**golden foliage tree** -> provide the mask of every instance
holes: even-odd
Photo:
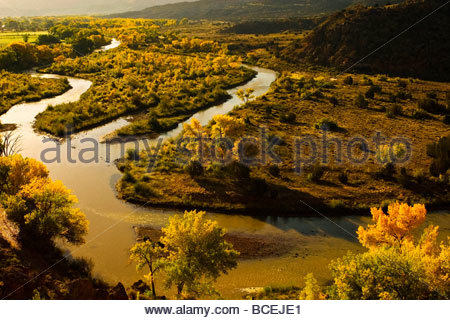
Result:
[[[233,139],[237,139],[241,137],[244,133],[245,125],[244,121],[241,119],[237,119],[231,116],[227,115],[216,115],[213,119],[214,124],[211,129],[211,134],[213,138],[221,138],[225,137]]]
[[[253,88],[249,88],[245,90],[242,89],[238,90],[237,95],[244,103],[248,103],[249,101],[255,97],[253,94],[255,91]]]
[[[27,238],[38,239],[44,242],[50,242],[58,238],[62,239],[74,244],[84,243],[84,238],[88,230],[88,222],[84,214],[74,206],[77,202],[77,198],[60,182],[53,182],[48,176],[48,169],[41,163],[32,159],[24,158],[19,155],[7,157],[0,157],[1,202],[9,219],[18,225],[23,239]]]
[[[372,219],[376,223],[367,227],[368,228],[359,227],[357,232],[360,243],[365,247],[369,249],[383,245],[390,245],[388,246],[400,245],[404,242],[413,240],[412,232],[424,222],[426,217],[426,210],[424,205],[416,204],[412,207],[407,204],[399,202],[389,205],[387,214],[380,208],[371,208]]]
[[[211,294],[216,292],[211,284],[222,274],[226,274],[231,269],[235,268],[237,264],[236,259],[239,253],[234,250],[232,245],[224,240],[225,230],[218,226],[217,222],[205,219],[205,212],[190,211],[186,211],[183,216],[175,216],[169,219],[169,223],[163,230],[163,235],[161,240],[168,252],[168,256],[163,259],[164,269],[167,275],[166,284],[169,287],[175,284],[179,298],[182,294],[197,297],[203,294]]]
[[[84,214],[77,208],[72,207],[77,203],[77,199],[60,181],[54,182],[47,178],[33,178],[29,184],[24,185],[16,195],[8,196],[4,202],[5,211],[9,219],[17,223],[23,236],[36,238],[48,242],[52,241],[58,238],[65,240],[73,244],[80,244],[84,243],[84,237],[87,233],[88,229],[88,222]]]
[[[2,182],[2,186],[0,188],[0,193],[6,193],[10,195],[16,194],[21,188],[35,178],[47,178],[49,174],[48,170],[41,162],[28,158],[24,158],[20,155],[12,155],[14,156],[0,157],[0,178]]]
[[[331,263],[330,267],[334,277],[333,293],[335,298],[340,299],[448,299],[450,292],[450,238],[445,242],[438,243],[438,227],[428,226],[419,239],[414,239],[412,232],[425,221],[426,210],[423,205],[409,206],[405,204],[396,203],[390,205],[386,214],[380,209],[372,208],[372,214],[375,224],[358,230],[358,236],[361,244],[370,250],[362,254],[350,254]]]

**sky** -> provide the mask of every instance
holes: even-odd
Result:
[[[157,5],[185,1],[196,1],[194,0],[0,0],[0,16],[40,15],[83,14],[103,14],[114,13],[133,10],[138,10]]]

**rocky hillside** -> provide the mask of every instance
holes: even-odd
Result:
[[[235,24],[221,31],[224,33],[245,34],[267,34],[278,33],[287,31],[292,32],[302,32],[306,30],[311,30],[315,27],[321,22],[323,18],[286,18],[282,19],[254,20],[240,22]]]
[[[371,4],[375,3],[384,4],[388,2],[394,3],[400,0],[393,0],[389,1],[385,0],[219,0],[200,0],[193,2],[185,2],[152,7],[139,11],[134,11],[111,15],[111,17],[138,18],[164,18],[179,19],[183,18],[194,19],[224,20],[229,21],[239,21],[243,19],[256,20],[254,19],[283,18],[325,14],[348,7],[356,2],[362,2]]]
[[[332,15],[316,28],[305,39],[295,42],[284,51],[283,57],[291,62],[305,62],[335,67],[345,70],[381,46],[386,45],[356,65],[351,71],[382,73],[401,76],[415,77],[433,80],[450,81],[450,5],[445,6],[414,26],[413,25],[447,2],[446,0],[410,0],[400,4],[374,7],[355,6]],[[392,42],[385,42],[397,36]],[[410,29],[399,36],[406,28]]]
[[[17,240],[18,229],[6,218],[4,213],[0,207],[0,299],[18,300],[41,299],[57,299],[86,300],[101,299],[124,300],[128,299],[127,292],[122,284],[112,287],[91,276],[91,265],[84,260],[80,259],[71,260],[63,259],[63,252],[56,248],[26,247]]]

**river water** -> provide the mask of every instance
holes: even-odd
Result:
[[[132,227],[136,225],[146,225],[158,228],[166,224],[169,216],[178,212],[174,210],[161,210],[141,207],[121,201],[116,196],[115,185],[121,176],[112,161],[119,158],[124,148],[119,145],[98,144],[98,156],[93,152],[81,152],[87,148],[93,148],[93,142],[89,138],[100,141],[102,137],[127,124],[128,120],[123,118],[97,128],[72,136],[70,140],[56,141],[35,132],[32,126],[36,115],[43,111],[50,105],[76,101],[92,86],[90,81],[68,77],[72,89],[57,97],[30,103],[16,105],[0,118],[1,123],[13,123],[19,125],[15,133],[21,136],[22,155],[41,160],[43,151],[58,147],[61,152],[61,161],[53,163],[46,163],[54,180],[60,180],[79,197],[79,206],[85,213],[90,223],[90,229],[85,246],[67,248],[73,256],[91,259],[94,264],[94,273],[108,282],[115,283],[122,280],[128,286],[140,278],[132,264],[128,262],[128,250],[134,244],[135,235]],[[243,235],[263,237],[269,239],[280,239],[280,243],[288,244],[292,247],[288,254],[266,258],[240,261],[237,269],[219,279],[217,286],[225,298],[240,298],[246,289],[271,285],[286,285],[301,284],[304,275],[309,272],[314,272],[320,282],[326,281],[330,276],[327,267],[330,260],[346,254],[348,250],[362,250],[353,236],[358,226],[368,223],[368,218],[349,216],[328,220],[321,217],[254,217],[239,215],[209,213],[209,217],[216,220],[231,232]],[[256,97],[266,93],[277,76],[276,72],[267,69],[253,67],[258,73],[256,77],[245,85],[229,90],[232,98],[224,103],[193,115],[205,126],[214,115],[229,113],[240,101],[236,94],[238,89],[254,88]],[[445,234],[450,234],[450,215],[446,213],[430,214],[429,221],[440,225]],[[179,127],[161,136],[164,140],[178,135],[182,128],[181,123]],[[83,159],[96,158],[96,163],[83,163],[76,159],[81,155]],[[115,49],[119,44],[117,40],[103,50]],[[49,151],[45,154],[47,159],[53,158],[57,153]],[[46,74],[39,77],[56,78],[60,76]],[[303,210],[299,204],[299,216]]]

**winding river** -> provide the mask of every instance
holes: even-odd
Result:
[[[83,163],[70,161],[79,157],[83,148],[92,148],[92,141],[86,139],[91,138],[98,142],[106,135],[128,123],[127,118],[122,118],[108,124],[73,136],[70,141],[58,142],[35,132],[32,127],[36,115],[43,111],[50,105],[76,101],[92,86],[90,81],[68,77],[72,89],[59,96],[35,102],[16,105],[0,118],[1,123],[13,123],[18,125],[16,133],[21,136],[22,155],[40,160],[42,151],[58,146],[61,151],[61,160],[57,163],[46,163],[53,179],[60,180],[74,192],[79,199],[79,206],[86,214],[90,222],[90,230],[86,244],[80,247],[66,247],[75,256],[91,259],[94,263],[94,273],[108,282],[115,283],[120,281],[128,285],[139,279],[134,266],[128,262],[128,250],[135,242],[135,234],[132,227],[136,225],[147,225],[158,228],[166,224],[169,216],[177,212],[173,210],[161,210],[149,208],[142,208],[122,201],[116,198],[115,184],[121,176],[113,162],[122,153],[120,145],[99,144],[98,163]],[[271,285],[286,285],[299,284],[306,273],[313,271],[320,281],[325,281],[329,276],[327,265],[331,259],[342,256],[349,250],[361,250],[354,238],[340,228],[353,233],[359,225],[368,223],[368,218],[351,216],[336,218],[332,221],[317,217],[306,218],[258,217],[209,213],[210,218],[214,219],[231,232],[249,236],[261,237],[290,244],[291,249],[286,253],[265,258],[240,261],[237,269],[219,279],[217,286],[225,298],[240,298],[244,290]],[[224,103],[193,115],[203,124],[207,124],[214,115],[228,113],[240,102],[236,94],[239,89],[254,88],[256,97],[262,95],[268,91],[272,82],[276,79],[277,73],[271,70],[253,67],[258,73],[256,77],[245,85],[229,90],[232,98]],[[450,232],[450,215],[446,213],[430,214],[430,221],[440,225],[443,230]],[[178,135],[182,128],[181,123],[179,127],[161,136],[165,139]],[[110,50],[121,44],[116,40],[102,50]],[[36,76],[58,79],[57,75],[44,74]],[[94,157],[93,152],[83,154],[84,159]],[[50,152],[48,158],[56,154]],[[303,210],[299,206],[299,214]],[[154,143],[156,139],[149,142]]]

